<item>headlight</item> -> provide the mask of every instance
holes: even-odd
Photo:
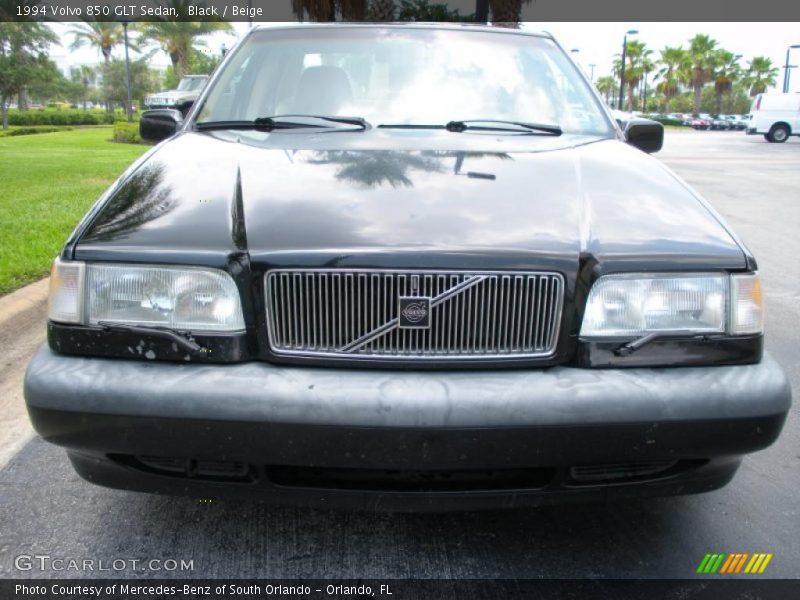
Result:
[[[232,332],[245,330],[240,299],[235,283],[229,274],[219,270],[191,267],[147,266],[66,262],[57,259],[53,269],[58,278],[56,284],[51,283],[50,319],[57,322],[76,323],[95,325],[101,322],[161,327],[196,332]]]
[[[737,335],[762,333],[763,325],[763,312],[758,274],[733,275],[732,274],[623,274],[602,276],[591,288],[581,329],[581,337],[635,337],[655,333],[713,333]]]

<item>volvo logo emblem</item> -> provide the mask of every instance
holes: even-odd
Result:
[[[431,311],[430,298],[426,297],[410,296],[401,296],[399,299],[399,327],[404,328],[411,329],[415,328],[420,329],[426,329],[430,327],[430,317]]]

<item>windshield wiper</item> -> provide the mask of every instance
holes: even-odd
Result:
[[[249,129],[268,132],[280,130],[311,128],[347,131],[360,130],[365,130],[371,127],[369,123],[361,117],[345,117],[318,115],[276,115],[268,117],[257,118],[251,121],[244,120],[216,121],[199,122],[194,125],[199,131],[234,129]],[[340,127],[342,125],[351,127]]]
[[[451,121],[445,125],[447,131],[458,133],[470,130],[473,131],[514,131],[514,128],[528,132],[539,132],[551,135],[558,136],[562,135],[562,129],[557,125],[541,124],[512,121],[475,119],[477,120],[471,120]]]
[[[451,121],[444,125],[416,124],[380,124],[377,128],[396,129],[432,129],[444,130],[455,133],[461,133],[467,131],[504,132],[531,134],[543,133],[549,135],[558,136],[562,134],[562,129],[557,125],[544,124],[488,119],[474,119],[470,120]]]
[[[184,350],[194,355],[200,355],[208,352],[208,349],[203,347],[198,344],[187,334],[166,327],[146,326],[142,326],[106,321],[100,321],[96,324],[107,331],[124,332],[157,337],[171,341]]]

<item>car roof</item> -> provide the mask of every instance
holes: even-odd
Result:
[[[361,23],[308,23],[288,23],[279,25],[273,24],[263,24],[255,26],[251,31],[259,31],[295,29],[346,28],[385,28],[462,31],[480,31],[499,34],[521,35],[554,39],[553,35],[545,31],[522,30],[516,28],[492,26],[483,24],[464,22],[459,23],[451,22],[383,22]]]

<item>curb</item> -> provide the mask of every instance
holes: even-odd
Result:
[[[0,298],[0,343],[6,344],[11,342],[13,338],[18,333],[18,329],[15,325],[26,320],[25,318],[28,314],[41,309],[43,304],[47,301],[49,282],[49,278],[45,278]]]
[[[45,338],[45,327],[49,279],[43,279],[0,298],[0,342],[4,350],[3,359],[0,363],[0,470],[4,467],[35,434],[28,419],[23,396],[23,379],[26,367],[31,355]]]

